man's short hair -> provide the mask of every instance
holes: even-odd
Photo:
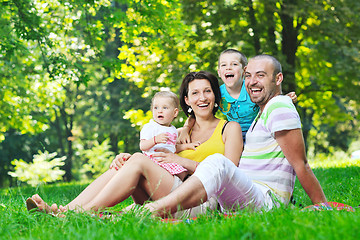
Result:
[[[274,57],[270,55],[264,54],[260,54],[262,55],[258,55],[250,59],[253,60],[267,59],[271,61],[274,67],[274,69],[273,76],[275,77],[278,73],[282,72],[282,67],[279,61]]]

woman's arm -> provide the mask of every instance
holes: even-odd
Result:
[[[232,121],[227,123],[224,130],[223,135],[223,140],[225,144],[225,151],[224,156],[231,160],[236,166],[238,166],[240,161],[240,159],[243,149],[243,144],[242,131],[241,126],[236,122]]]
[[[190,116],[186,121],[183,127],[179,129],[178,130],[179,138],[178,136],[177,142],[181,144],[191,143],[190,135],[190,131],[194,125],[195,124],[195,120],[194,117]]]

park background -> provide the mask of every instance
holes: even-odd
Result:
[[[89,181],[107,169],[112,158],[120,152],[139,152],[139,129],[150,117],[150,99],[157,90],[168,89],[177,92],[183,77],[190,71],[207,70],[216,74],[218,54],[228,48],[237,48],[249,57],[262,53],[274,55],[282,62],[285,78],[283,92],[295,91],[298,96],[297,108],[301,117],[307,152],[310,162],[329,200],[348,204],[358,209],[360,190],[360,160],[349,156],[360,147],[359,115],[360,81],[360,0],[216,0],[212,1],[176,0],[113,0],[0,0],[0,82],[0,225],[0,238],[13,239],[101,239],[105,236],[110,239],[165,239],[231,239],[356,239],[360,233],[360,220],[358,213],[337,211],[303,212],[303,207],[312,204],[297,181],[294,189],[296,204],[266,213],[243,212],[229,219],[211,212],[192,224],[167,224],[149,217],[136,214],[125,215],[113,221],[82,214],[70,214],[63,220],[43,214],[28,214],[23,201],[37,191],[47,200],[65,204],[79,193]],[[183,113],[176,119],[175,126],[180,127],[186,118]],[[119,206],[115,211],[131,203],[130,199]]]
[[[50,167],[58,169],[53,176],[43,176],[38,182],[58,179],[66,181],[92,179],[108,167],[110,159],[120,152],[139,152],[139,130],[150,118],[150,99],[155,92],[165,88],[177,92],[183,77],[190,71],[207,70],[216,74],[218,54],[228,48],[238,49],[249,57],[262,53],[275,55],[283,65],[285,79],[282,92],[295,91],[298,96],[297,108],[300,114],[309,158],[314,160],[335,156],[339,158],[349,158],[351,153],[360,148],[359,114],[360,84],[360,51],[360,2],[355,0],[300,1],[292,0],[252,0],[240,1],[230,0],[200,1],[186,0],[182,1],[150,0],[121,1],[93,0],[65,1],[1,0],[0,67],[0,120],[0,187],[15,186],[32,178],[33,171],[40,171],[44,162],[55,158]],[[176,127],[181,127],[186,117],[183,113],[175,122]],[[18,166],[17,178],[10,176],[9,171],[15,172],[15,166]],[[37,166],[26,165],[36,159]]]

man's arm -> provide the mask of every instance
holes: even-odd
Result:
[[[286,158],[293,167],[302,186],[309,197],[314,204],[327,201],[324,193],[319,182],[314,174],[311,169],[307,161],[304,142],[302,133],[301,129],[295,129],[291,130],[286,130],[280,131],[275,133],[275,138],[282,150]]]

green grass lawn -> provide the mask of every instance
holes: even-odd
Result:
[[[125,214],[112,220],[99,218],[86,214],[68,213],[65,218],[57,218],[41,213],[28,214],[24,203],[26,198],[37,192],[47,201],[65,204],[80,192],[86,185],[77,183],[46,185],[37,189],[29,187],[0,189],[0,239],[103,239],[107,240],[114,239],[343,239],[360,239],[360,209],[357,208],[360,203],[360,160],[356,161],[347,160],[342,162],[322,162],[314,164],[314,171],[322,185],[328,200],[344,203],[355,207],[356,212],[338,211],[301,211],[299,204],[306,206],[312,204],[297,181],[294,194],[296,202],[295,206],[284,207],[263,213],[241,212],[235,216],[228,218],[216,213],[209,213],[199,218],[191,224],[185,223],[174,224],[161,222],[160,220],[137,214]],[[114,208],[114,210],[120,209],[132,202],[128,200]]]

